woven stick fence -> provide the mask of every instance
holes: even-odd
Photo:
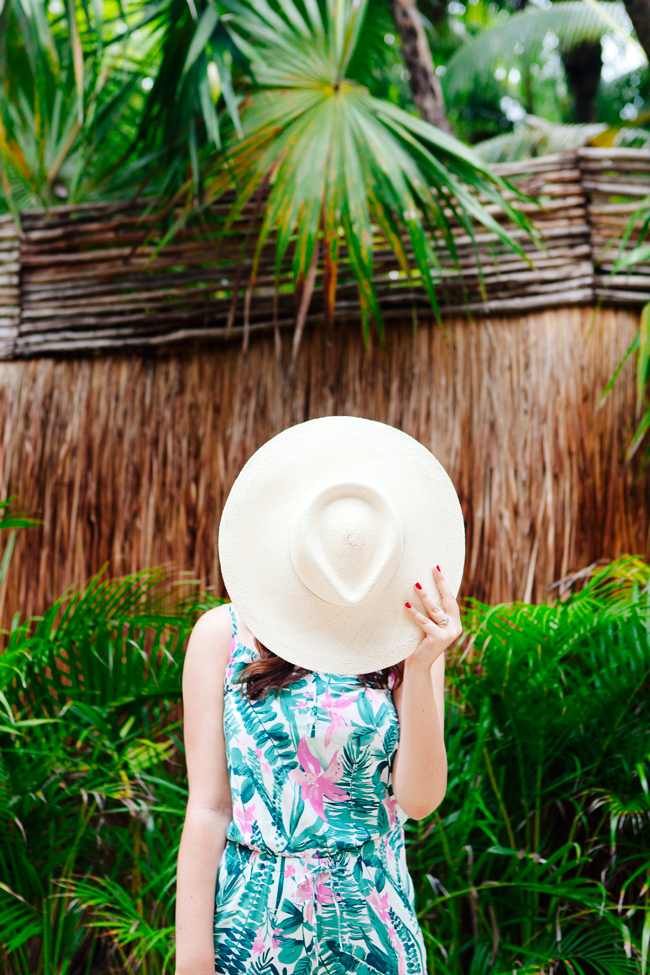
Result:
[[[115,575],[168,561],[221,591],[216,542],[220,513],[231,484],[245,461],[264,441],[295,421],[342,412],[381,420],[404,429],[430,448],[447,468],[459,492],[467,526],[467,563],[462,592],[492,601],[545,598],[553,582],[597,559],[629,552],[650,555],[650,479],[623,468],[622,457],[634,410],[634,368],[631,360],[602,411],[594,412],[600,393],[639,325],[637,312],[623,309],[557,308],[520,317],[449,318],[442,329],[430,316],[413,335],[410,319],[387,325],[385,356],[374,340],[366,351],[355,323],[339,322],[330,338],[322,328],[306,332],[290,396],[279,381],[272,334],[252,342],[246,363],[238,345],[182,349],[155,356],[138,354],[0,362],[0,486],[3,496],[17,494],[24,506],[44,521],[41,528],[21,531],[0,599],[0,624],[7,626],[14,611],[39,612],[70,583],[80,584],[106,562]]]
[[[248,288],[253,242],[263,214],[249,207],[225,239],[219,233],[229,209],[227,200],[206,211],[200,221],[182,230],[161,250],[166,225],[152,201],[59,207],[22,214],[22,233],[5,217],[0,224],[0,356],[7,358],[90,351],[156,347],[198,339],[224,339],[272,329],[294,326],[295,307],[291,276],[291,252],[287,254],[275,292],[273,240],[263,252],[255,288]],[[541,233],[545,249],[540,249],[520,231],[512,227],[531,263],[508,250],[495,236],[477,227],[479,275],[475,245],[460,227],[456,229],[458,265],[439,247],[438,298],[445,315],[521,313],[535,309],[606,301],[639,304],[650,298],[650,265],[629,274],[609,277],[616,251],[611,245],[650,188],[650,151],[621,149],[583,149],[495,167],[537,202],[520,204]],[[390,249],[378,243],[374,278],[384,317],[404,318],[405,308],[428,310],[428,300],[416,277],[406,278]],[[335,314],[340,318],[353,317],[358,308],[356,284],[343,255]],[[318,325],[324,317],[319,267],[307,322]],[[504,220],[497,207],[488,206],[495,218]]]

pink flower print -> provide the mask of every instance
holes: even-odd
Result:
[[[384,691],[374,688],[366,688],[365,693],[372,703],[378,707],[386,703],[386,696]]]
[[[290,878],[294,876],[296,871],[294,865],[289,862],[285,867],[285,871],[284,871],[286,878]]]
[[[328,746],[340,728],[350,728],[350,719],[344,712],[347,707],[356,701],[359,695],[342,695],[336,698],[334,698],[329,691],[319,699],[319,705],[329,714],[330,722],[325,737],[325,745]]]
[[[255,821],[256,812],[254,803],[249,803],[246,807],[239,801],[234,808],[234,818],[240,831],[245,840],[249,838],[252,832],[252,828]]]
[[[373,890],[368,898],[368,902],[372,908],[376,911],[382,921],[386,926],[389,937],[398,957],[398,975],[406,975],[406,962],[403,947],[400,941],[391,919],[388,892],[384,892],[381,896],[377,890]]]
[[[297,704],[292,706],[292,710],[303,712],[308,711],[312,708],[315,698],[315,689],[311,688],[306,690],[301,700],[299,700]]]
[[[399,821],[398,815],[399,805],[395,796],[387,794],[383,800],[383,804],[387,810],[389,818],[389,825],[391,828],[397,825]]]
[[[272,940],[272,946],[275,950],[279,947],[282,936],[280,928],[277,927],[273,929]]]
[[[260,954],[264,950],[265,944],[264,939],[262,933],[262,929],[259,929],[257,934],[252,946],[252,950],[253,954]]]
[[[307,924],[313,927],[314,921],[314,902],[313,885],[310,879],[306,878],[297,886],[293,898],[295,904],[302,906],[304,919]]]
[[[390,917],[390,911],[388,901],[388,893],[386,892],[380,896],[379,891],[373,890],[368,898],[368,902],[373,909],[378,913],[383,923],[392,928],[392,925]]]
[[[318,884],[316,891],[316,900],[322,904],[331,904],[334,900],[334,894],[331,888],[323,882]]]
[[[263,754],[260,748],[256,746],[255,751],[259,760],[261,769],[263,774],[268,775],[270,774],[270,767],[268,761],[264,759]]]
[[[319,759],[309,749],[306,737],[302,736],[297,751],[298,758],[301,768],[291,770],[288,777],[299,786],[303,800],[309,802],[316,814],[322,819],[326,819],[323,802],[325,796],[335,802],[345,801],[350,795],[334,784],[343,777],[343,769],[341,765],[338,750],[334,755],[323,772]]]

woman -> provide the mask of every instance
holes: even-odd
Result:
[[[185,737],[190,793],[178,862],[177,917],[177,974],[257,972],[279,975],[346,972],[425,975],[425,950],[414,910],[412,885],[405,861],[403,820],[428,816],[445,797],[447,771],[444,741],[444,651],[462,632],[455,592],[462,572],[462,518],[453,487],[436,459],[403,432],[347,416],[299,424],[275,438],[248,461],[224,508],[219,541],[222,572],[233,603],[209,611],[196,624],[188,646],[184,675]],[[452,586],[437,566],[431,572],[441,603],[417,581],[412,581],[414,606],[403,591],[405,572],[422,563],[424,549],[433,546],[450,559]],[[436,509],[432,515],[421,506],[424,498]],[[412,512],[422,510],[419,529]]]

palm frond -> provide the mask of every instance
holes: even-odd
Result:
[[[0,501],[0,530],[14,529],[21,527],[35,527],[42,523],[40,520],[29,517],[24,513],[17,510],[11,511],[12,506],[16,503],[16,496]]]
[[[124,51],[116,51],[115,42],[103,37],[104,20],[97,18],[100,33],[82,28],[76,3],[68,3],[61,18],[52,18],[42,0],[24,4],[16,0],[7,0],[2,9],[0,31],[5,35],[0,45],[0,82],[6,97],[0,103],[0,154],[1,196],[17,218],[20,209],[91,198],[107,188],[112,165],[120,155],[127,155],[143,64],[137,67]],[[110,134],[110,152],[106,152],[106,133]]]
[[[245,61],[231,29],[228,6],[205,0],[189,3],[183,0],[148,0],[137,7],[137,15],[131,20],[130,30],[141,32],[144,28],[156,38],[154,51],[156,63],[152,86],[146,97],[134,144],[138,154],[156,157],[154,170],[160,174],[164,196],[174,192],[187,181],[188,165],[194,158],[191,190],[195,195],[200,189],[200,154],[213,152],[221,147],[222,119],[224,115],[240,137],[239,99],[235,92],[233,77],[233,57],[243,68]]]
[[[623,4],[607,2],[589,5],[581,0],[561,0],[544,8],[529,6],[468,40],[449,60],[443,82],[446,97],[451,103],[463,91],[474,89],[491,81],[497,68],[510,65],[513,50],[520,50],[529,61],[540,53],[547,35],[551,33],[558,37],[561,50],[568,50],[583,41],[598,41],[610,30],[612,22],[629,31],[630,24]]]
[[[606,130],[607,126],[602,123],[566,125],[554,124],[536,116],[526,115],[516,126],[513,132],[503,134],[479,143],[475,148],[478,154],[487,161],[494,163],[519,160],[549,154],[571,150],[590,143],[593,138]]]
[[[477,154],[457,140],[386,101],[378,99],[344,74],[359,41],[367,3],[339,0],[317,16],[304,14],[294,0],[285,0],[280,13],[261,0],[248,0],[232,18],[238,45],[247,55],[259,90],[253,92],[242,117],[245,139],[229,143],[224,162],[206,182],[206,199],[211,202],[233,187],[237,193],[225,231],[255,194],[269,184],[266,210],[252,265],[252,287],[261,250],[275,232],[277,267],[289,247],[293,249],[294,286],[309,293],[309,271],[321,241],[329,259],[331,280],[336,280],[338,255],[332,241],[344,247],[358,288],[365,335],[372,315],[382,336],[381,314],[372,281],[374,249],[387,243],[403,260],[407,247],[411,273],[418,274],[436,310],[436,242],[456,256],[452,224],[455,219],[473,236],[474,221],[492,230],[512,249],[518,246],[478,199],[480,194],[499,206],[518,227],[528,228],[527,222],[502,195],[506,187]],[[325,294],[332,303],[333,291]]]
[[[65,883],[65,890],[80,901],[83,907],[90,915],[87,925],[106,936],[128,961],[130,965],[136,965],[148,957],[151,962],[153,954],[160,956],[162,967],[156,969],[163,975],[167,970],[175,948],[174,925],[160,926],[157,918],[146,919],[130,892],[117,882],[109,878],[92,878],[86,881],[70,880]]]
[[[516,161],[551,154],[573,150],[582,146],[599,144],[599,137],[612,131],[612,127],[604,123],[580,124],[555,124],[537,116],[527,115],[515,126],[514,131],[480,142],[475,147],[476,152],[489,163]],[[650,130],[639,127],[632,127],[620,125],[607,144],[615,146],[643,146],[650,145]]]

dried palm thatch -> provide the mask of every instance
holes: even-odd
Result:
[[[469,534],[464,592],[492,601],[543,598],[552,582],[595,559],[628,552],[649,554],[650,507],[648,473],[637,479],[622,469],[622,453],[634,402],[633,364],[599,413],[593,413],[598,396],[638,326],[638,315],[630,310],[557,308],[519,318],[449,319],[443,328],[429,319],[413,334],[410,321],[388,327],[386,356],[374,345],[366,352],[358,328],[314,329],[305,335],[295,383],[289,396],[279,381],[271,334],[252,343],[246,365],[238,346],[188,350],[171,355],[0,362],[0,467],[2,495],[15,494],[29,511],[43,519],[42,527],[21,533],[1,597],[4,626],[15,611],[37,612],[72,582],[79,583],[107,561],[115,574],[168,561],[221,589],[216,542],[220,512],[232,482],[245,461],[261,443],[290,424],[321,415],[348,413],[381,420],[408,431],[433,451],[449,471],[460,494]]]

